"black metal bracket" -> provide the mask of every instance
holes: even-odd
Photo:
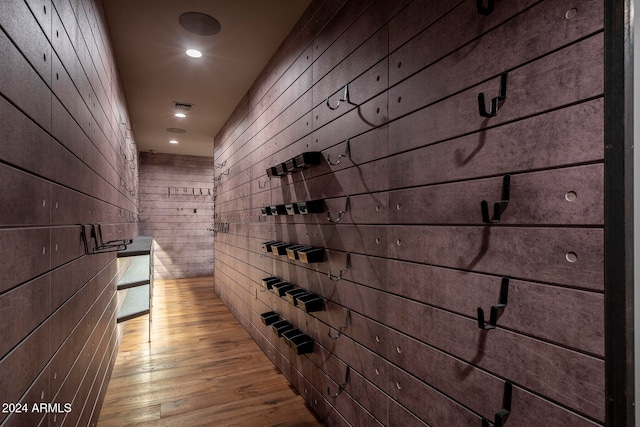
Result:
[[[88,239],[85,228],[85,224],[81,224],[81,235],[86,255],[95,254],[125,250],[127,249],[127,245],[132,243],[132,239],[125,239],[113,240],[105,242],[103,240],[101,226],[100,224],[91,224],[91,233]],[[95,242],[95,247],[89,251],[89,242],[92,238]]]
[[[341,393],[346,385],[348,385],[349,381],[350,372],[350,368],[347,364],[346,372],[345,373],[345,377],[344,381],[339,384],[339,388],[337,393],[333,394],[334,393],[331,393],[330,389],[328,386],[327,391],[328,395],[332,398],[337,398]]]
[[[505,211],[508,205],[510,198],[510,175],[506,174],[503,178],[501,198],[499,202],[494,203],[494,210],[493,217],[490,219],[489,212],[488,202],[484,199],[481,204],[482,219],[484,223],[499,223],[501,218],[501,214]]]
[[[486,7],[483,4],[483,0],[477,0],[477,4],[476,6],[477,12],[483,15],[487,16],[493,12],[494,10],[494,0],[488,0],[488,3]]]
[[[337,335],[336,336],[332,336],[331,334],[331,330],[330,329],[328,334],[330,338],[336,340],[342,335],[343,331],[347,328],[349,324],[350,314],[350,309],[347,309],[346,313],[345,322],[343,325],[339,326]]]
[[[501,75],[500,82],[499,96],[496,97],[491,100],[490,109],[489,111],[486,110],[485,103],[485,97],[483,92],[478,94],[478,100],[479,112],[480,116],[485,117],[492,117],[496,116],[498,111],[502,106],[507,98],[507,87],[508,73],[505,72]]]
[[[507,306],[508,294],[509,277],[504,276],[502,279],[499,300],[498,304],[492,306],[490,310],[490,317],[488,325],[485,322],[484,312],[482,308],[478,307],[477,309],[478,319],[478,326],[480,329],[487,330],[495,329],[497,323],[498,311],[503,309]]]
[[[506,381],[504,385],[502,409],[498,411],[495,415],[494,424],[495,427],[503,427],[507,420],[509,416],[511,411],[512,401],[512,382]],[[483,417],[482,422],[482,427],[490,427],[489,420]]]
[[[343,92],[343,96],[338,101],[335,107],[333,107],[330,103],[329,97],[327,97],[326,102],[327,107],[332,110],[336,110],[340,106],[341,102],[348,102],[349,97],[348,90],[348,85],[347,83],[344,87]]]

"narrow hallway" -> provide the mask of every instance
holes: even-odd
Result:
[[[247,333],[213,292],[213,277],[160,281],[154,283],[154,302],[151,343],[147,342],[148,329],[147,316],[126,322],[125,331],[100,415],[98,426],[205,426],[321,426],[304,401],[282,376]]]

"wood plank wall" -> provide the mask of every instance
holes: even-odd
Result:
[[[603,223],[603,0],[495,0],[495,11],[485,16],[476,11],[476,0],[402,1],[378,0],[316,0],[307,11],[215,139],[215,163],[225,163],[231,172],[216,185],[216,215],[230,223],[230,232],[215,239],[215,289],[248,331],[328,425],[480,426],[483,417],[492,421],[502,406],[506,381],[514,385],[508,426],[591,426],[604,424]],[[269,292],[260,292],[259,279],[273,274],[324,297],[326,310],[308,314]],[[273,309],[316,340],[313,354],[298,356],[260,320],[260,314]],[[327,248],[327,262],[307,265],[261,252],[261,243],[272,239]],[[334,220],[345,208],[347,195],[351,205],[338,224],[329,222],[326,214],[260,217],[262,206],[323,198]],[[322,151],[323,164],[299,173],[269,180],[264,171],[305,151]],[[498,302],[502,279],[509,276],[508,302],[492,331],[477,327],[477,308],[488,310]],[[510,200],[498,224],[484,224],[479,202],[500,202],[504,174],[511,174]],[[494,118],[479,115],[478,93],[486,94],[486,104],[499,95],[500,75],[507,73],[507,98]],[[350,252],[350,265],[339,282],[326,275],[344,269]],[[349,381],[337,399],[328,395],[337,392],[349,366]],[[351,314],[340,338],[330,339],[347,319],[347,309]],[[347,83],[349,98],[334,109],[342,95]]]
[[[0,194],[0,258],[0,403],[27,403],[27,413],[0,411],[0,425],[5,426],[67,425],[82,426],[95,425],[117,349],[118,333],[115,320],[117,302],[115,282],[123,272],[113,253],[86,256],[81,237],[80,224],[102,223],[104,241],[137,236],[136,165],[134,159],[135,147],[129,138],[126,105],[118,78],[100,3],[92,0],[2,0],[0,4],[0,179],[4,189]],[[44,411],[34,411],[31,405],[40,402],[72,405],[70,413],[62,406]]]
[[[213,235],[211,231],[213,220],[212,187],[214,168],[212,157],[203,157],[140,152],[140,229],[141,235],[154,235],[154,277],[159,280],[208,276],[213,275]]]

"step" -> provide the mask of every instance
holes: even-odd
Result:
[[[117,323],[123,322],[138,317],[145,315],[150,313],[149,288],[149,284],[128,289],[124,302],[118,314]]]
[[[139,236],[134,239],[132,243],[128,244],[126,249],[121,251],[117,251],[117,257],[128,257],[142,255],[146,255],[150,254],[153,244],[153,236]]]
[[[135,257],[134,256],[131,263],[120,280],[117,285],[117,290],[125,289],[150,283],[150,255],[140,255]]]

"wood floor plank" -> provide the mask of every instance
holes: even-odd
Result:
[[[154,303],[151,342],[147,342],[148,328],[146,316],[125,322],[125,330],[98,422],[98,427],[143,426],[235,426],[252,427],[285,426],[308,427],[323,426],[301,397],[275,367],[213,292],[213,277],[158,281],[154,282]]]

